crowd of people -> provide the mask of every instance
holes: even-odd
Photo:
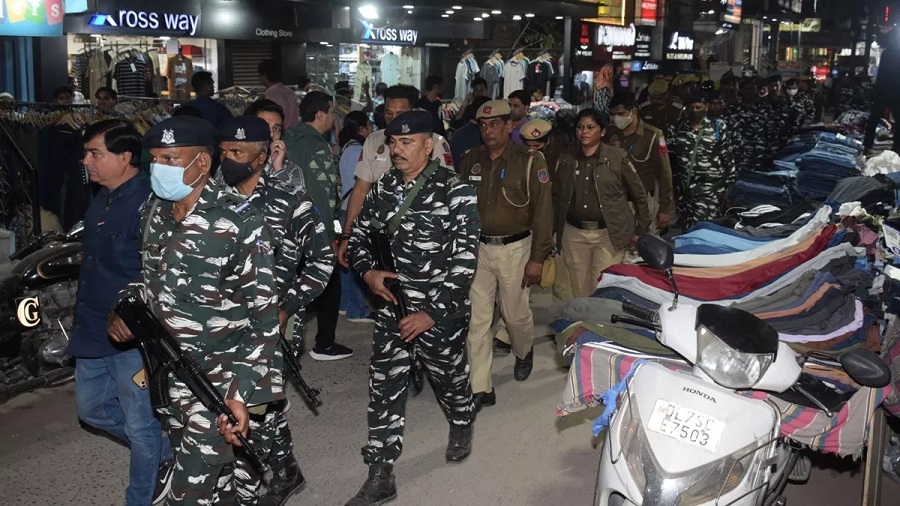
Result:
[[[362,452],[370,474],[348,505],[380,505],[398,494],[392,466],[402,453],[406,401],[414,363],[427,372],[449,426],[446,462],[461,462],[471,454],[476,414],[498,402],[491,374],[494,355],[513,354],[515,380],[527,381],[533,368],[534,324],[529,298],[532,286],[551,287],[558,301],[590,296],[602,271],[632,256],[639,236],[721,217],[728,207],[728,193],[739,171],[770,169],[777,150],[803,126],[822,118],[822,97],[807,80],[724,76],[719,83],[699,82],[687,76],[655,80],[639,94],[613,88],[610,74],[597,88],[595,107],[578,112],[570,129],[562,118],[555,122],[530,117],[531,94],[517,90],[505,100],[490,100],[483,80],[476,79],[455,118],[440,117],[442,78],[429,75],[422,91],[407,85],[364,87],[364,105],[351,101],[348,83],[338,83],[334,95],[308,90],[301,99],[282,82],[279,68],[269,60],[258,67],[266,95],[235,117],[216,100],[212,75],[197,71],[191,81],[197,97],[142,136],[128,123],[114,118],[91,125],[84,134],[84,164],[92,181],[102,187],[85,216],[85,249],[71,350],[76,358],[76,395],[79,418],[130,445],[131,474],[127,504],[282,504],[305,485],[286,417],[284,352],[300,358],[307,308],[315,308],[318,330],[308,356],[325,361],[347,358],[354,352],[335,341],[340,310],[352,321],[375,321],[369,377],[368,436]],[[111,311],[117,300],[138,294],[187,352],[197,357],[239,422],[213,418],[176,376],[168,379],[171,404],[155,413],[131,329]],[[261,477],[239,445],[238,432],[264,451],[273,476]],[[847,83],[837,109],[864,107],[865,91]],[[97,107],[116,109],[116,91],[104,88],[97,91]],[[289,351],[278,347],[279,333],[295,344]],[[71,92],[61,89],[55,99],[71,102]],[[149,157],[149,177],[141,171],[142,157]]]

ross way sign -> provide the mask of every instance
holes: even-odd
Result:
[[[367,42],[384,43],[402,45],[416,45],[418,38],[418,30],[388,27],[376,27],[370,22],[360,19],[363,29],[361,40]]]
[[[101,26],[122,27],[134,29],[174,32],[183,32],[193,37],[197,32],[200,22],[200,15],[173,13],[162,13],[146,11],[128,10],[122,9],[116,14],[95,14],[88,23],[92,26]]]

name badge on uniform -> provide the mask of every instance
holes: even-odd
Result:
[[[387,157],[381,156],[379,156],[374,159],[377,161],[382,162],[387,161]]]
[[[478,175],[470,175],[469,178],[470,181],[480,181],[482,180],[482,176]]]

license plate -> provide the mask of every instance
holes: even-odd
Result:
[[[653,432],[670,437],[682,442],[702,449],[711,453],[716,451],[726,424],[719,420],[665,400],[657,400],[649,420],[648,429]]]

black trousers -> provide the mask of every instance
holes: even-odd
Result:
[[[331,347],[335,343],[336,335],[336,327],[339,314],[341,295],[340,269],[336,267],[333,272],[325,289],[314,302],[316,308],[317,332],[315,339],[315,348],[321,351]]]

